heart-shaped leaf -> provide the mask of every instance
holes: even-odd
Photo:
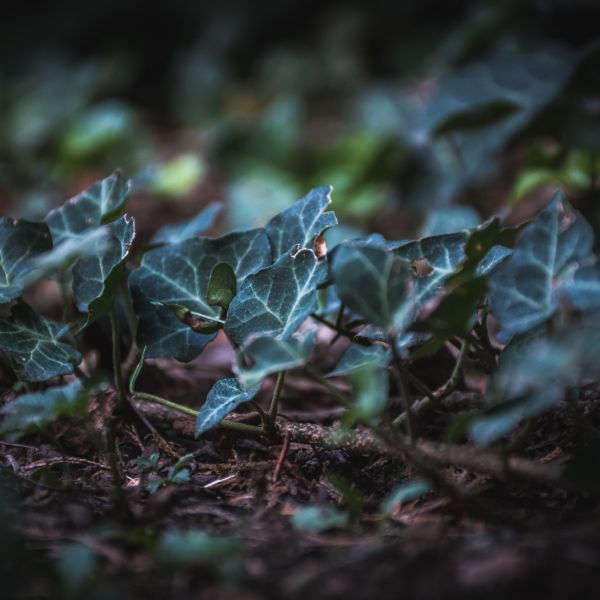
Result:
[[[189,326],[179,320],[170,307],[182,307],[199,319],[220,322],[221,308],[210,305],[207,296],[211,272],[218,263],[226,263],[235,272],[238,290],[247,276],[270,263],[271,257],[269,242],[262,228],[248,231],[232,233],[217,239],[199,238],[190,239],[180,243],[164,246],[146,253],[139,268],[133,271],[130,278],[130,287],[135,309],[139,319],[138,340],[139,347],[148,346],[147,357],[172,356],[183,361],[189,361],[199,354],[212,337],[192,331]]]
[[[267,335],[286,337],[295,332],[301,324],[317,306],[317,286],[324,281],[327,275],[326,261],[319,261],[313,251],[305,249],[297,252],[293,255],[286,253],[274,264],[246,278],[229,307],[225,328],[226,332],[234,342],[240,345],[254,336]]]
[[[165,226],[158,231],[151,240],[151,244],[176,244],[191,238],[197,237],[212,227],[216,219],[222,210],[222,204],[216,202],[208,205],[194,217],[186,222]]]
[[[590,260],[593,242],[593,232],[589,224],[568,203],[562,193],[558,193],[547,207],[524,229],[512,255],[500,265],[489,279],[491,309],[502,325],[501,336],[506,340],[516,333],[527,331],[552,316],[558,307],[558,294],[569,286],[565,277],[568,272],[582,263]]]
[[[104,247],[93,253],[89,253],[78,261],[73,270],[73,292],[75,301],[80,312],[89,313],[91,319],[95,319],[110,311],[119,282],[123,274],[123,268],[131,246],[135,237],[135,223],[133,219],[125,216],[105,226],[108,232],[107,239],[100,241]]]
[[[0,424],[0,436],[12,441],[19,439],[23,434],[41,429],[62,416],[71,416],[83,410],[89,397],[89,391],[85,389],[79,381],[74,381],[66,385],[50,388],[41,392],[22,395],[2,408],[0,412],[3,418]]]
[[[3,218],[0,221],[0,304],[10,302],[21,295],[26,284],[23,278],[31,268],[31,259],[52,248],[52,239],[48,228],[45,224],[13,219]]]
[[[312,248],[316,237],[337,224],[337,219],[334,212],[323,212],[331,203],[331,187],[321,187],[312,190],[303,198],[270,220],[265,229],[270,241],[274,260],[278,259],[298,245],[302,248]]]
[[[224,417],[240,405],[253,399],[260,389],[260,385],[247,389],[242,388],[239,383],[234,377],[217,381],[210,390],[208,394],[205,402],[200,409],[196,422],[195,429],[195,436],[198,437],[203,433],[210,429],[214,428]]]
[[[83,232],[89,229],[111,221],[121,214],[124,209],[126,199],[130,189],[130,183],[117,171],[106,179],[99,181],[83,192],[67,201],[64,205],[53,210],[47,215],[45,221],[50,229],[54,243],[57,244],[68,238],[76,237]]]
[[[332,259],[331,270],[339,297],[352,311],[365,318],[370,323],[389,331],[406,326],[407,313],[411,311],[407,303],[412,287],[412,280],[409,263],[392,252],[382,247],[353,242],[338,246]]]
[[[28,381],[45,381],[59,375],[65,375],[73,373],[74,367],[81,362],[81,354],[69,344],[62,341],[68,334],[68,330],[65,326],[36,314],[30,307],[24,304],[20,304],[12,308],[10,319],[0,319],[0,347],[9,357],[18,375]]]
[[[302,337],[290,337],[281,339],[268,336],[255,338],[243,349],[243,357],[251,360],[252,366],[247,369],[240,364],[239,373],[241,379],[246,386],[254,386],[264,380],[268,375],[304,365],[307,361],[315,345],[315,332],[311,331]]]
[[[328,374],[328,377],[347,375],[352,373],[357,370],[367,366],[371,366],[377,368],[385,368],[389,362],[390,358],[390,351],[380,344],[375,344],[368,346],[353,344],[349,346],[340,359],[334,370]]]

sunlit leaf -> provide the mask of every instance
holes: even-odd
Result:
[[[12,308],[10,319],[0,319],[0,350],[4,351],[10,359],[17,374],[22,378],[28,381],[45,381],[59,375],[65,375],[73,373],[74,367],[80,363],[81,355],[74,347],[63,341],[68,335],[68,328],[60,324],[36,314],[30,307],[24,304],[20,304]]]
[[[241,404],[252,400],[256,395],[260,388],[260,384],[246,389],[241,387],[239,381],[233,378],[219,380],[215,383],[208,394],[206,400],[199,410],[195,427],[195,436],[198,437],[203,433],[217,426],[220,421]]]

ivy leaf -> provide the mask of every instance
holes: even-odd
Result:
[[[270,220],[264,228],[270,241],[274,260],[278,259],[288,253],[298,245],[302,248],[312,248],[316,237],[337,224],[337,219],[334,212],[323,212],[331,203],[331,187],[321,187],[312,190],[303,198]]]
[[[29,271],[31,258],[52,249],[52,239],[48,228],[45,224],[6,218],[1,218],[0,223],[0,304],[10,302],[21,295],[25,286],[24,275]]]
[[[119,171],[115,171],[112,175],[105,179],[97,182],[85,191],[69,200],[63,205],[51,211],[47,216],[45,221],[51,231],[53,240],[55,244],[76,236],[91,228],[110,222],[120,215],[124,209],[126,199],[130,189],[130,184]]]
[[[135,236],[135,223],[133,219],[126,216],[105,226],[108,234],[106,239],[101,241],[104,247],[79,259],[73,269],[73,292],[78,311],[89,314],[91,319],[95,319],[110,311],[117,288],[124,271],[124,265]]]
[[[381,369],[386,367],[389,362],[390,356],[390,351],[380,344],[375,344],[368,346],[364,346],[356,344],[352,344],[346,350],[338,362],[334,370],[326,376],[330,377],[348,375],[359,369],[368,366]]]
[[[140,347],[148,345],[148,358],[163,356],[172,356],[182,361],[189,361],[196,357],[213,337],[191,331],[189,326],[179,320],[169,307],[176,306],[185,308],[196,317],[209,321],[220,322],[221,310],[209,304],[207,296],[211,272],[218,263],[227,263],[236,275],[238,289],[247,276],[270,263],[271,257],[268,239],[262,228],[248,231],[232,233],[216,239],[195,238],[149,251],[144,255],[140,268],[133,271],[130,277],[130,288],[135,309],[139,319],[138,340]]]
[[[65,326],[36,314],[30,307],[24,304],[20,304],[12,308],[10,319],[0,319],[0,348],[9,356],[18,375],[27,381],[45,381],[56,376],[71,374],[74,370],[74,365],[78,365],[81,360],[81,354],[69,344],[62,341],[68,334],[68,330]]]
[[[71,416],[80,412],[85,408],[89,395],[89,391],[83,387],[80,381],[74,381],[66,385],[50,388],[41,392],[26,394],[19,397],[0,409],[0,414],[3,418],[0,424],[0,436],[12,441],[17,440],[28,432],[41,429],[62,416]]]
[[[593,242],[593,230],[583,217],[568,204],[563,194],[558,192],[550,203],[524,230],[512,255],[500,265],[489,279],[491,309],[502,325],[501,337],[508,339],[516,333],[527,331],[551,317],[558,307],[558,295],[566,286],[565,276],[569,270],[590,259]]]
[[[191,238],[197,237],[212,227],[216,219],[222,210],[222,204],[216,202],[208,205],[193,218],[185,222],[163,227],[155,234],[151,241],[151,245],[162,244],[176,244]]]
[[[226,263],[219,263],[213,267],[210,275],[207,293],[207,301],[210,306],[218,305],[226,311],[237,291],[237,285],[235,273],[231,267]]]
[[[200,409],[196,422],[195,429],[195,434],[196,438],[206,431],[215,427],[228,414],[240,405],[253,399],[260,389],[260,384],[248,389],[243,389],[235,378],[229,378],[217,381],[210,390],[208,394],[205,402]]]
[[[600,308],[600,265],[596,264],[579,268],[574,274],[573,279],[569,282],[565,292],[568,296],[574,309],[582,311],[592,311]]]
[[[224,328],[226,332],[235,343],[242,344],[253,336],[264,335],[287,337],[293,333],[317,306],[317,286],[324,281],[327,275],[326,261],[319,261],[312,250],[303,249],[293,255],[286,253],[275,263],[248,277],[244,280],[230,306]]]
[[[349,243],[338,246],[332,260],[331,269],[337,292],[342,301],[354,312],[363,317],[370,323],[390,331],[404,326],[409,310],[407,303],[412,287],[412,279],[408,262],[382,247],[358,243]]]
[[[253,386],[263,381],[267,375],[305,365],[315,345],[316,333],[312,331],[301,337],[292,337],[281,339],[268,336],[255,338],[243,348],[242,357],[252,361],[252,367],[246,368],[240,365],[240,378],[246,386]]]

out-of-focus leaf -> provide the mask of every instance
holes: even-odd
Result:
[[[348,375],[359,369],[368,366],[372,366],[376,368],[385,368],[389,362],[390,358],[390,351],[380,344],[375,344],[368,346],[364,346],[356,344],[349,346],[340,359],[334,370],[328,373],[328,377]]]
[[[329,507],[323,507],[311,506],[298,509],[291,517],[291,522],[293,526],[297,531],[305,533],[317,533],[333,529],[342,529],[348,526],[349,522],[349,516],[348,514]]]
[[[44,224],[5,218],[1,218],[0,223],[0,304],[9,302],[22,294],[25,284],[23,277],[31,267],[31,259],[51,249],[52,241],[48,227]]]
[[[278,259],[285,254],[291,252],[296,246],[312,249],[316,237],[337,224],[337,219],[333,212],[323,212],[331,203],[331,187],[321,187],[313,190],[300,200],[270,220],[265,229],[270,241],[274,260]]]
[[[198,437],[203,433],[213,428],[228,414],[240,405],[253,399],[260,389],[260,385],[255,385],[254,387],[242,388],[239,382],[234,378],[220,380],[215,383],[209,392],[205,401],[198,413],[195,428],[195,436]]]
[[[13,440],[17,439],[29,432],[41,429],[62,416],[71,416],[80,412],[85,408],[89,395],[89,391],[85,389],[79,381],[74,381],[66,385],[50,388],[41,392],[22,395],[3,407],[0,411],[2,418],[0,422],[0,436]]]
[[[476,227],[481,223],[481,219],[476,210],[468,206],[453,206],[438,209],[430,212],[420,232],[420,237],[427,237],[454,233],[458,231],[471,229]]]
[[[582,216],[569,205],[562,194],[558,193],[547,207],[524,230],[512,255],[498,267],[489,279],[491,310],[501,323],[503,339],[508,339],[516,333],[527,331],[552,316],[558,307],[557,295],[563,285],[563,280],[568,270],[590,259],[593,241],[592,229]]]
[[[277,262],[246,278],[238,288],[238,293],[230,304],[224,330],[236,344],[242,344],[253,336],[266,335],[286,337],[295,332],[301,324],[317,306],[317,286],[325,280],[327,273],[326,261],[319,261],[312,250],[304,249],[292,255],[288,253],[283,254]]]
[[[162,536],[156,551],[158,558],[165,563],[180,565],[197,565],[207,564],[218,565],[223,562],[233,559],[237,556],[241,548],[239,541],[229,537],[219,536],[214,536],[198,530],[190,530],[185,532],[173,531],[168,532]]]
[[[243,357],[250,360],[252,364],[250,367],[244,367],[242,361],[239,369],[240,377],[246,386],[253,386],[257,384],[270,374],[301,366],[307,362],[315,344],[315,334],[311,331],[300,337],[289,337],[281,339],[269,336],[253,338],[243,349]]]
[[[191,238],[197,237],[212,227],[216,219],[222,210],[222,204],[214,202],[208,205],[194,217],[186,222],[165,226],[158,231],[151,240],[151,244],[176,244]]]
[[[176,198],[184,196],[188,194],[197,186],[204,176],[207,167],[201,157],[196,154],[181,154],[168,162],[153,169],[150,176],[149,188],[150,192]]]
[[[22,378],[28,381],[45,381],[54,377],[73,373],[74,367],[81,362],[81,354],[69,344],[62,341],[68,334],[68,328],[58,323],[38,315],[28,306],[24,304],[13,306],[10,319],[0,319],[0,349],[9,356],[17,374]]]
[[[219,263],[227,263],[235,272],[240,293],[245,277],[271,263],[271,253],[268,240],[262,228],[249,231],[233,233],[216,239],[198,238],[189,239],[177,244],[171,244],[145,253],[140,268],[133,271],[130,278],[130,287],[135,309],[139,319],[138,340],[139,347],[148,346],[148,357],[171,356],[183,361],[189,361],[199,354],[212,337],[192,331],[189,326],[179,320],[169,306],[183,307],[199,318],[220,323],[221,308],[208,305],[207,294],[212,269]]]
[[[420,480],[402,484],[393,490],[384,500],[381,504],[380,513],[383,516],[388,516],[393,512],[396,507],[408,502],[415,500],[423,496],[429,492],[431,488],[431,484],[424,480]]]
[[[342,301],[355,313],[367,319],[368,322],[388,330],[401,329],[407,324],[407,313],[412,313],[412,308],[407,305],[412,285],[409,263],[393,253],[381,247],[352,242],[338,246],[332,260],[331,269],[337,292]]]
[[[361,421],[370,421],[379,417],[387,405],[389,393],[389,375],[387,371],[377,367],[373,364],[369,364],[353,371],[349,376],[353,389],[353,401],[351,409],[351,418]]]

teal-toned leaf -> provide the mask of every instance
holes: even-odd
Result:
[[[348,526],[350,520],[348,514],[329,507],[308,506],[297,510],[291,517],[291,522],[294,528],[299,532],[312,533],[317,533],[333,529],[344,528]]]
[[[471,229],[478,226],[482,220],[476,210],[468,206],[453,206],[438,209],[429,213],[428,217],[420,231],[420,237],[426,237],[454,233],[463,230]]]
[[[412,482],[401,484],[390,493],[382,503],[380,509],[381,516],[388,516],[393,512],[396,507],[419,498],[430,492],[431,485],[428,481],[422,480]]]
[[[573,278],[566,287],[565,292],[569,298],[572,306],[577,310],[584,311],[593,311],[600,308],[600,265],[596,264],[579,268],[574,274]]]
[[[268,335],[286,337],[295,332],[302,323],[317,306],[317,286],[324,281],[327,275],[327,266],[325,261],[319,261],[312,250],[304,249],[292,255],[285,253],[276,263],[246,278],[229,307],[227,318],[225,325],[225,331],[235,343],[242,344],[253,336]]]
[[[212,270],[218,263],[227,263],[235,272],[238,289],[250,274],[271,263],[271,255],[269,242],[262,228],[248,231],[232,233],[216,239],[195,238],[176,244],[168,245],[145,253],[140,268],[133,271],[130,277],[130,288],[135,309],[139,319],[138,336],[138,346],[148,346],[148,357],[172,356],[182,361],[188,361],[196,357],[213,337],[195,332],[178,319],[170,307],[183,307],[199,318],[209,321],[220,321],[221,309],[210,305],[207,299],[208,286]]]
[[[350,376],[350,380],[353,388],[353,401],[351,409],[351,418],[361,421],[370,421],[379,417],[387,405],[389,394],[389,375],[387,371],[376,367],[372,364],[361,367],[353,371]]]
[[[22,395],[0,409],[0,414],[3,418],[0,422],[0,436],[14,441],[29,432],[41,429],[62,416],[71,416],[83,410],[89,397],[89,393],[78,380],[63,386],[50,388],[41,392]]]
[[[254,338],[243,349],[243,358],[252,362],[252,367],[245,367],[241,363],[239,370],[240,377],[246,386],[254,386],[263,380],[267,375],[305,365],[315,345],[315,332],[311,331],[301,337],[290,337],[282,339],[269,336]]]
[[[24,276],[31,268],[30,262],[32,258],[50,250],[52,246],[52,241],[48,227],[44,224],[5,218],[1,218],[0,223],[0,304],[10,302],[21,295],[25,286]]]
[[[125,216],[105,226],[109,234],[106,239],[101,240],[101,247],[97,252],[89,253],[78,260],[73,270],[73,294],[79,312],[88,313],[93,320],[110,311],[121,278],[124,274],[123,268],[135,236],[135,223],[133,219]]]
[[[128,182],[118,170],[106,179],[99,181],[83,192],[67,201],[64,205],[55,209],[48,214],[45,221],[50,229],[54,243],[57,244],[69,238],[75,237],[89,229],[114,220],[124,209],[130,186]]]
[[[226,263],[219,263],[212,268],[209,280],[207,294],[207,301],[210,306],[219,306],[226,311],[237,291],[237,283],[235,274],[232,268]]]
[[[195,428],[195,436],[198,437],[205,432],[217,426],[222,419],[240,405],[253,399],[260,389],[260,385],[245,389],[241,387],[239,382],[234,378],[220,380],[215,383],[209,392],[205,402],[199,410]]]
[[[366,319],[371,324],[390,330],[403,328],[412,309],[407,303],[413,283],[408,262],[397,256],[392,252],[381,247],[355,243],[339,245],[332,259],[331,270],[339,297],[352,311]]]
[[[164,534],[160,540],[156,551],[159,559],[167,564],[186,565],[208,564],[213,565],[219,565],[227,561],[235,560],[241,549],[241,545],[239,541],[229,537],[211,535],[205,532],[197,530],[189,530],[185,532],[171,531]]]
[[[590,259],[593,242],[593,233],[589,224],[568,203],[562,193],[558,193],[551,202],[524,230],[512,255],[501,264],[489,279],[491,310],[501,323],[503,339],[508,339],[516,333],[527,331],[552,316],[558,307],[558,295],[563,284],[562,280],[569,270]]]
[[[270,241],[274,260],[278,259],[298,245],[302,248],[313,248],[315,237],[337,224],[337,219],[333,212],[324,212],[331,202],[330,194],[332,187],[321,187],[313,190],[300,200],[270,220],[265,229]]]
[[[216,219],[222,210],[222,204],[218,203],[211,203],[190,220],[185,222],[167,226],[160,229],[151,240],[151,244],[176,244],[192,238],[197,237],[212,227]]]
[[[377,368],[385,368],[389,362],[390,358],[390,350],[379,344],[375,344],[368,346],[353,344],[349,346],[340,359],[334,370],[329,373],[328,377],[348,375],[359,369],[367,366],[371,366]]]
[[[28,381],[45,381],[59,375],[65,375],[73,373],[74,367],[81,362],[81,354],[69,344],[62,341],[69,333],[67,327],[38,315],[28,305],[20,304],[12,308],[10,319],[0,319],[0,350],[4,351],[10,359],[18,375]]]

